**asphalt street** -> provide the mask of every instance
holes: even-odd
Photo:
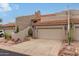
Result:
[[[30,55],[26,55],[14,52],[2,49],[0,49],[0,56],[28,56]]]

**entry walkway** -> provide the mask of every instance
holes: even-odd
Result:
[[[11,51],[23,54],[35,56],[54,56],[58,55],[59,50],[60,50],[63,45],[62,46],[62,41],[58,40],[54,40],[44,39],[33,39],[30,41],[24,42],[19,44],[8,47],[4,47],[6,46],[2,47],[0,46],[1,49],[5,49]]]

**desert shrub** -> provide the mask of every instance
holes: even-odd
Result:
[[[71,33],[69,31],[68,36],[68,42],[69,46],[71,42],[72,37],[71,39]]]
[[[31,37],[33,36],[33,32],[31,28],[29,28],[28,32],[28,36]]]
[[[4,34],[6,40],[11,40],[12,36],[11,38],[11,34],[7,33]]]
[[[73,36],[74,28],[74,24],[72,23],[70,23],[70,28],[68,34],[68,42],[69,46],[70,44],[73,40]]]

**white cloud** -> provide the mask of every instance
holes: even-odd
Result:
[[[0,11],[3,12],[7,12],[12,10],[12,7],[11,9],[10,4],[6,3],[0,3]]]

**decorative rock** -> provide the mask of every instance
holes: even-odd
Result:
[[[77,54],[76,50],[77,51],[72,45],[68,46],[70,45],[66,46],[60,50],[60,51],[58,55],[61,56],[76,56]]]

